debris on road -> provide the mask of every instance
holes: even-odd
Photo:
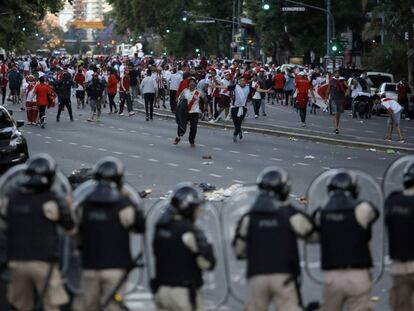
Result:
[[[367,151],[375,152],[378,151],[374,148],[371,148],[367,149]]]
[[[213,164],[213,161],[206,161],[201,163],[203,165],[209,165]]]
[[[203,158],[201,159],[210,159],[214,158],[210,155],[206,155],[201,157]]]
[[[315,157],[311,155],[308,155],[303,158],[305,159],[315,159]]]
[[[395,150],[391,149],[387,149],[386,152],[388,154],[395,154],[396,153]]]

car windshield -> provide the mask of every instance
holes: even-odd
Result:
[[[392,82],[390,77],[381,75],[368,75],[369,79],[372,81],[373,85],[373,87],[378,88],[380,87],[382,83],[388,82]]]
[[[5,110],[1,109],[0,110],[0,128],[5,128],[13,126],[13,122],[12,119],[9,114]]]
[[[394,91],[395,93],[396,89],[396,85],[394,84],[386,84],[385,87],[385,91],[393,92]]]

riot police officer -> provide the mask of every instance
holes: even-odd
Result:
[[[371,237],[371,227],[379,216],[378,209],[369,202],[357,200],[359,187],[356,179],[351,172],[344,170],[339,170],[332,176],[328,182],[327,190],[329,198],[325,206],[321,207],[315,214],[315,222],[319,228],[321,248],[321,263],[322,269],[325,273],[325,284],[323,294],[324,300],[321,311],[341,311],[346,304],[349,310],[358,311],[374,310],[370,300],[370,293],[372,285],[369,270],[372,266],[372,259],[369,244]]]
[[[277,310],[284,310],[291,311],[302,310],[302,306],[299,289],[300,268],[297,238],[313,240],[315,228],[311,219],[288,202],[290,187],[287,172],[277,167],[268,167],[261,172],[257,179],[259,192],[249,211],[239,220],[233,242],[234,253],[239,259],[247,259],[247,275],[249,286],[247,305],[247,311],[267,311],[270,304],[274,303]]]
[[[204,200],[202,194],[189,183],[180,183],[176,188],[171,197],[170,205],[157,223],[153,243],[153,247],[155,258],[155,277],[151,282],[151,287],[155,296],[155,303],[158,311],[199,311],[204,310],[204,300],[200,290],[203,284],[202,270],[213,270],[215,266],[215,258],[212,246],[207,240],[203,232],[194,224]]]
[[[105,157],[96,164],[93,170],[93,179],[82,184],[74,193],[75,209],[79,224],[80,246],[82,254],[82,263],[83,269],[81,279],[81,289],[83,293],[75,298],[74,310],[84,311],[105,310],[121,310],[121,306],[113,298],[115,289],[124,287],[119,282],[125,279],[126,275],[134,265],[130,248],[130,232],[145,233],[145,220],[143,214],[143,203],[134,190],[123,181],[124,173],[124,166],[118,159],[111,157]]]
[[[67,233],[74,233],[75,225],[70,210],[70,186],[61,173],[57,171],[56,163],[48,154],[40,154],[31,158],[26,165],[16,167],[15,174],[3,179],[5,183],[0,188],[7,187],[6,183],[14,183],[14,178],[19,179],[8,191],[1,192],[3,197],[0,204],[2,217],[7,225],[6,231],[7,243],[8,263],[11,270],[11,279],[8,291],[8,299],[11,305],[18,311],[37,310],[42,307],[46,311],[58,311],[60,306],[66,303],[68,299],[58,267],[59,239],[58,226],[62,227]],[[33,284],[38,296],[38,301],[35,307]]]
[[[414,310],[414,303],[413,299],[414,295],[414,246],[412,242],[412,238],[414,233],[414,161],[411,161],[406,167],[403,176],[403,184],[404,190],[392,192],[385,202],[385,218],[388,231],[389,251],[390,258],[393,260],[391,271],[393,279],[393,286],[390,293],[390,304],[393,310],[404,311]]]

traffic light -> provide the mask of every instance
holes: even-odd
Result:
[[[264,3],[262,7],[265,11],[266,9],[266,11],[270,9],[270,5],[268,3]]]
[[[341,55],[343,52],[343,47],[340,41],[336,39],[332,39],[330,42],[330,49],[332,54],[335,55]]]

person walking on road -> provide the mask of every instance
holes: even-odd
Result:
[[[169,95],[170,103],[170,108],[172,113],[175,113],[176,108],[177,104],[177,91],[182,80],[182,76],[178,73],[176,68],[173,68],[172,73],[170,76],[169,81],[169,87],[170,91]]]
[[[146,73],[147,75],[141,82],[140,88],[144,98],[145,106],[146,117],[146,121],[153,120],[153,114],[155,95],[157,91],[157,84],[155,80],[153,79],[151,70],[149,68]]]
[[[285,104],[287,107],[290,103],[292,106],[293,102],[292,98],[295,90],[295,78],[293,74],[292,69],[288,69],[285,75],[285,83],[284,87],[285,99]]]
[[[119,114],[123,116],[123,112],[125,103],[126,103],[128,112],[128,116],[132,116],[136,113],[134,112],[133,111],[133,106],[131,97],[130,92],[130,77],[128,68],[126,68],[125,67],[124,74],[121,79],[119,89],[120,101],[120,105]]]
[[[77,73],[76,73],[74,77],[74,81],[76,85],[76,95],[77,105],[77,109],[84,108],[85,108],[85,76],[83,73],[82,69],[79,69]]]
[[[22,82],[22,75],[18,72],[17,68],[16,64],[12,65],[11,70],[8,74],[9,87],[13,105],[18,103],[19,101],[20,90]]]
[[[39,114],[39,121],[42,128],[45,128],[46,110],[46,109],[49,103],[49,100],[52,95],[52,91],[51,87],[47,84],[45,82],[45,77],[43,76],[39,78],[39,83],[37,84],[35,88],[36,100],[37,107]]]
[[[199,118],[199,114],[201,113],[202,109],[201,105],[206,106],[207,102],[206,98],[203,92],[197,89],[196,88],[197,82],[195,77],[189,77],[189,84],[188,88],[184,89],[181,93],[178,100],[179,103],[177,107],[176,118],[178,126],[177,131],[177,135],[173,143],[174,145],[178,144],[181,140],[182,136],[185,134],[188,122],[190,123],[190,127],[189,140],[191,147],[195,147],[195,139],[197,131],[197,127]]]
[[[328,88],[325,99],[325,103],[329,100],[329,104],[332,114],[333,112],[334,117],[333,121],[334,125],[334,133],[339,135],[339,129],[340,117],[344,110],[344,105],[346,98],[347,88],[345,82],[340,79],[340,71],[336,70],[333,77],[329,82]]]
[[[60,122],[60,117],[62,110],[66,107],[70,117],[70,121],[72,122],[74,121],[72,112],[71,101],[71,89],[73,85],[73,81],[71,79],[70,73],[66,71],[63,75],[63,79],[57,82],[55,89],[58,97],[59,107],[58,105],[58,110],[56,118],[56,122]]]
[[[34,77],[30,74],[27,78],[28,83],[27,83],[25,91],[26,109],[27,118],[28,122],[29,125],[33,125],[36,124],[38,115],[38,111],[36,103],[36,96],[35,91],[36,83]]]
[[[258,118],[260,109],[263,104],[262,93],[265,93],[266,91],[263,87],[263,86],[262,82],[258,80],[257,74],[256,73],[252,75],[251,88],[252,97],[252,101],[255,117],[256,118]],[[245,86],[246,82],[244,79],[243,83]]]
[[[276,93],[276,103],[278,103],[282,104],[283,102],[284,89],[285,81],[285,77],[284,73],[282,73],[280,69],[277,69],[277,73],[276,74],[273,78],[274,85],[274,89]]]
[[[108,101],[109,101],[110,114],[115,113],[115,115],[118,111],[114,100],[117,93],[117,80],[116,71],[113,67],[109,68],[109,74],[107,86]]]
[[[238,85],[229,86],[229,90],[234,91],[234,97],[235,95],[234,101],[231,106],[230,111],[234,125],[233,142],[237,142],[237,138],[242,139],[243,137],[241,126],[245,116],[247,112],[246,106],[250,91],[250,86],[246,84],[245,78],[240,78]],[[257,88],[256,91],[258,93]]]
[[[101,99],[103,95],[103,92],[105,87],[102,82],[101,82],[97,73],[94,73],[92,79],[89,83],[87,89],[88,96],[90,100],[89,101],[91,109],[91,116],[86,120],[90,122],[98,121],[100,120],[101,112]]]
[[[296,101],[296,108],[298,109],[302,125],[302,127],[306,127],[306,120],[307,108],[309,100],[309,94],[311,94],[314,103],[316,101],[315,96],[313,92],[312,85],[308,78],[307,79],[306,75],[304,71],[300,72],[296,80],[296,88],[297,92]]]

